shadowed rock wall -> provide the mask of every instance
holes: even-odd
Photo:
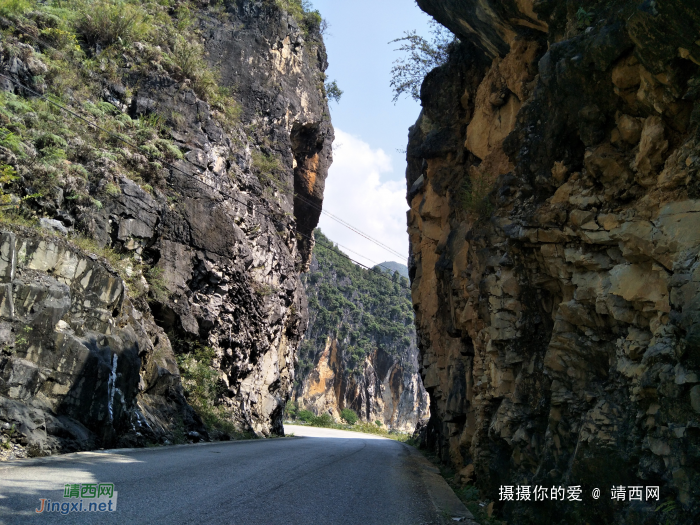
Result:
[[[676,0],[649,2],[594,2],[582,7],[575,2],[503,2],[419,0],[418,4],[461,37],[447,64],[428,74],[421,91],[423,111],[409,135],[407,176],[411,249],[410,269],[424,383],[432,401],[427,443],[458,470],[461,481],[476,483],[485,499],[498,500],[500,485],[582,485],[584,495],[597,486],[604,492],[600,501],[585,504],[496,502],[496,512],[510,523],[664,523],[695,523],[699,515],[700,448],[700,404],[698,326],[699,216],[698,142],[700,66],[700,12],[695,2]],[[613,485],[661,486],[661,501],[673,500],[670,514],[655,513],[657,502],[612,502],[607,495]]]

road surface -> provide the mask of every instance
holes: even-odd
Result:
[[[415,449],[404,444],[370,435],[319,428],[286,426],[286,431],[297,437],[150,448],[78,453],[52,457],[0,463],[0,523],[11,525],[27,523],[66,524],[258,524],[271,525],[354,524],[371,525],[456,523],[452,519],[464,517],[461,523],[470,523],[470,516],[434,469]],[[64,498],[64,485],[113,483],[117,496],[114,512],[80,512],[91,500],[87,491],[84,498]],[[64,503],[68,513],[50,512],[51,503]]]

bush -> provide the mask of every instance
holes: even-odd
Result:
[[[310,425],[320,427],[328,428],[333,426],[335,422],[332,416],[327,413],[325,413],[320,416],[315,417],[310,421]]]
[[[316,417],[311,411],[307,410],[299,410],[297,414],[297,418],[305,422],[310,422]]]
[[[0,0],[0,15],[5,16],[15,15],[22,14],[31,9],[32,5],[28,0]]]
[[[292,418],[296,419],[298,414],[299,409],[297,404],[295,402],[291,401],[286,404],[285,409],[285,416],[288,418]]]
[[[343,92],[337,84],[337,81],[333,80],[333,81],[325,83],[324,87],[327,98],[336,102],[338,104],[342,96]]]
[[[147,15],[142,7],[122,2],[111,2],[107,0],[99,0],[101,1],[84,4],[81,10],[75,25],[76,31],[87,45],[91,47],[98,45],[105,47],[118,43],[126,44],[146,38],[150,26],[146,23]]]
[[[341,412],[341,417],[344,421],[350,425],[354,425],[358,420],[358,416],[354,410],[348,408],[344,408]]]

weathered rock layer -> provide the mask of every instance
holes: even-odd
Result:
[[[574,2],[511,2],[419,0],[418,4],[461,37],[447,64],[428,74],[421,91],[423,111],[409,135],[407,175],[411,248],[410,270],[424,381],[432,403],[427,442],[481,489],[483,497],[498,501],[499,485],[582,485],[584,494],[598,486],[603,492],[602,500],[577,506],[571,503],[496,503],[497,512],[514,523],[655,523],[669,517],[654,512],[658,502],[611,502],[611,486],[661,486],[661,501],[672,500],[670,518],[681,524],[698,521],[700,497],[700,347],[698,343],[700,282],[699,124],[700,120],[700,11],[694,2],[679,0],[656,2],[598,2],[584,9]]]

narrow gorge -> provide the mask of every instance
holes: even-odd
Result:
[[[409,134],[407,179],[411,252],[409,266],[423,380],[430,397],[430,422],[422,439],[456,470],[462,483],[473,484],[495,504],[495,516],[515,524],[570,523],[697,523],[700,515],[700,317],[698,308],[700,293],[700,149],[700,6],[692,0],[620,1],[568,1],[417,0],[420,7],[457,35],[447,62],[427,75],[421,90],[422,112]],[[497,497],[502,486],[580,486],[585,497],[596,486],[602,490],[600,501],[578,504],[567,501],[520,502]],[[612,486],[659,486],[659,500],[613,501],[609,494]]]
[[[298,409],[311,411],[317,416],[328,414],[340,422],[342,409],[351,409],[365,422],[376,423],[382,428],[412,434],[418,426],[427,423],[429,400],[418,371],[418,353],[408,279],[398,272],[408,270],[395,263],[387,263],[369,270],[359,267],[338,250],[332,241],[317,229],[315,237],[317,242],[309,272],[302,277],[309,303],[309,328],[299,349],[293,400]]]

